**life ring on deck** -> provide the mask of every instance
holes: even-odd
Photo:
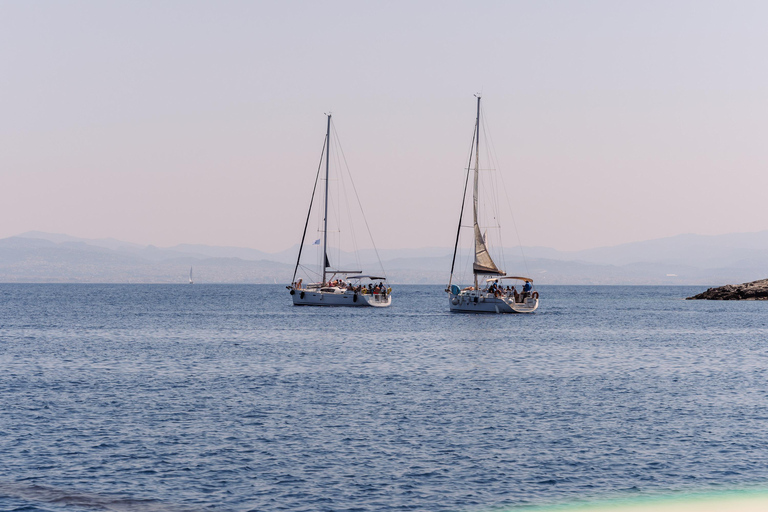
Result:
[[[305,295],[305,293],[306,292],[302,291],[300,293],[300,298],[303,299],[304,299]]]
[[[539,293],[536,291],[534,291],[531,296],[534,299],[538,299],[539,297]]]

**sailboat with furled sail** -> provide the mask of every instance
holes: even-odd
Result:
[[[331,114],[327,114],[327,127],[321,160],[318,169],[291,284],[288,288],[294,305],[314,306],[387,307],[392,304],[392,291],[387,282],[380,259],[362,211],[362,207],[340,146],[333,127]],[[316,261],[313,265],[301,261],[306,252],[304,246],[313,212],[318,213],[313,209],[324,156],[325,161],[324,190],[321,217],[315,215],[318,219],[318,238],[310,246],[317,246]],[[349,270],[348,268],[362,268],[357,244],[354,240],[354,224],[362,221],[365,225],[380,271],[374,274],[363,274],[362,270]],[[360,215],[353,214],[349,204],[343,206],[331,199],[330,184],[334,183],[335,199],[339,201],[342,194],[352,192],[356,196]],[[342,251],[342,235],[352,239],[351,252]],[[334,152],[335,172],[333,177],[330,172],[332,148],[339,148]],[[345,257],[357,261],[340,264]],[[342,160],[347,171],[346,176],[342,171]],[[344,213],[348,222],[343,224]]]
[[[536,310],[539,304],[539,293],[533,290],[533,280],[527,277],[509,276],[497,266],[489,251],[487,237],[480,225],[479,205],[480,183],[480,146],[481,120],[480,95],[477,95],[477,114],[472,146],[466,178],[449,281],[446,291],[449,295],[449,306],[451,311],[461,312],[510,313],[530,313]],[[472,223],[473,255],[472,271],[474,284],[463,288],[454,283],[457,256],[462,230],[462,224],[470,175],[473,175],[472,202],[473,224]],[[518,293],[515,282],[521,285],[521,289]],[[492,215],[498,223],[499,215]],[[490,187],[483,187],[484,192]]]

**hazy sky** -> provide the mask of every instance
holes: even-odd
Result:
[[[245,246],[274,252],[298,243],[324,136],[326,111],[331,111],[351,169],[369,207],[366,213],[377,244],[382,249],[452,245],[475,112],[473,93],[480,91],[501,167],[512,193],[522,244],[578,249],[687,233],[714,234],[768,229],[768,62],[768,3],[761,1],[534,1],[522,2],[359,2],[229,2],[155,1],[135,2],[0,2],[0,238],[35,229],[92,238],[107,237],[163,246],[186,243]]]

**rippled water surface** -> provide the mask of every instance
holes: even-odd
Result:
[[[397,286],[390,309],[295,308],[282,286],[150,285],[0,285],[0,510],[372,510],[484,511],[582,499],[765,485],[768,475],[768,303],[683,301],[700,287],[541,287],[542,305],[536,315],[449,314],[443,287]]]

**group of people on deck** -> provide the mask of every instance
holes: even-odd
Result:
[[[488,292],[494,294],[496,298],[507,297],[507,298],[514,297],[514,302],[522,302],[531,295],[532,286],[530,281],[526,281],[523,286],[522,292],[519,294],[514,285],[505,287],[500,285],[494,281],[489,286],[487,290]]]
[[[347,291],[366,294],[372,294],[376,295],[380,294],[387,295],[387,289],[383,282],[377,284],[373,283],[369,283],[367,287],[363,286],[362,284],[355,286],[350,283],[346,282],[341,279],[337,279],[329,282],[326,286],[335,287]]]
[[[387,288],[382,281],[379,284],[371,283],[366,287],[361,284],[356,286],[341,279],[336,279],[322,284],[322,287],[333,287],[338,288],[344,291],[367,294],[372,294],[376,295],[381,294],[385,296],[388,292]],[[303,280],[299,279],[294,285],[294,289],[301,289]]]

